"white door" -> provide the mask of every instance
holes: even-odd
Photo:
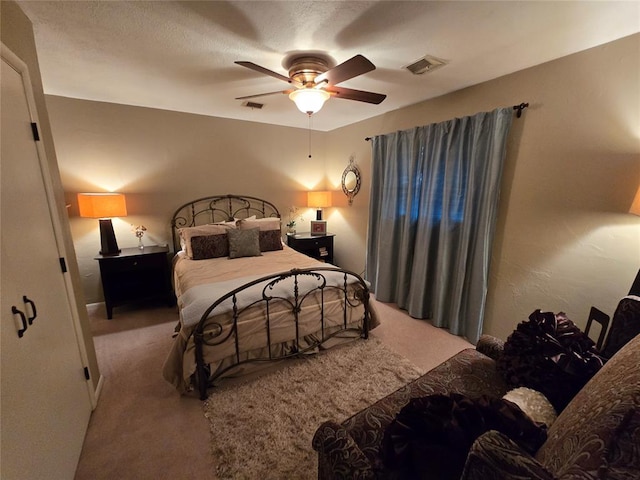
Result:
[[[91,412],[91,402],[64,276],[60,264],[61,250],[57,242],[46,189],[49,181],[44,176],[39,151],[34,140],[31,124],[35,114],[30,108],[30,85],[25,66],[3,49],[1,69],[1,124],[0,180],[1,316],[0,422],[1,436],[0,476],[3,480],[16,479],[73,479]],[[35,307],[36,317],[20,338],[18,331],[22,328],[21,311],[27,318],[33,316]]]

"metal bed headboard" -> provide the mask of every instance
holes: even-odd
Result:
[[[174,252],[180,251],[179,228],[188,227],[226,221],[233,219],[246,218],[254,215],[258,218],[264,218],[269,217],[280,218],[280,213],[273,203],[256,197],[240,195],[227,194],[200,198],[187,203],[178,208],[174,213],[171,220],[173,246]]]

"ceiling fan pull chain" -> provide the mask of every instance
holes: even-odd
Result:
[[[309,151],[308,158],[312,158],[311,151],[311,132],[312,120],[312,116],[310,112],[308,115],[308,120],[309,124],[308,129],[308,143],[309,141],[308,149]]]

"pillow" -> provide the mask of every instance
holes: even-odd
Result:
[[[266,218],[259,218],[261,219],[254,218],[242,219],[237,222],[237,228],[241,229],[245,229],[258,228],[262,231],[275,230],[281,230],[281,219],[278,217],[268,217]]]
[[[257,228],[247,230],[231,229],[228,232],[229,256],[230,259],[244,257],[257,256],[261,256],[259,241],[259,229]]]
[[[530,418],[537,423],[545,424],[549,428],[555,421],[557,417],[555,410],[549,401],[541,392],[525,387],[520,387],[509,391],[502,398],[515,404]]]
[[[602,366],[604,362],[595,349],[593,341],[585,334],[563,313],[542,312],[537,309],[529,316],[529,320],[518,324],[515,331],[510,335],[505,343],[503,351],[496,363],[497,369],[509,386],[514,387],[524,386],[542,392],[558,413],[562,411],[575,395]]]
[[[283,246],[281,236],[281,230],[269,230],[267,231],[259,231],[259,244],[261,252],[266,252],[270,251],[283,250]]]
[[[283,249],[281,237],[281,219],[278,217],[267,217],[269,218],[253,219],[244,219],[237,222],[237,228],[243,230],[245,229],[258,228],[260,233],[259,238],[260,248],[261,252],[274,251]]]
[[[179,233],[181,241],[181,244],[186,253],[188,258],[193,259],[193,254],[191,246],[191,238],[195,236],[201,236],[222,234],[226,234],[228,230],[235,228],[235,223],[224,222],[219,224],[212,224],[180,228]]]
[[[193,256],[193,260],[197,260],[214,258],[225,257],[229,255],[229,246],[227,234],[223,234],[200,236],[195,236],[191,238],[191,247]]]
[[[399,412],[394,419],[385,429],[380,447],[379,456],[389,478],[397,478],[455,480],[460,479],[470,447],[477,438],[489,430],[496,430],[508,436],[529,454],[534,454],[547,438],[546,428],[536,424],[515,405],[507,401],[485,395],[475,398],[456,393],[446,394],[434,394],[423,397],[412,398]]]

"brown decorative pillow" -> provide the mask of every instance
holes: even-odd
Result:
[[[225,234],[230,229],[235,229],[235,222],[224,222],[216,224],[209,224],[192,227],[179,228],[179,233],[182,247],[188,258],[192,259],[193,255],[191,243],[191,238],[197,236],[204,236],[220,234]]]
[[[520,322],[505,343],[503,351],[496,363],[497,370],[511,387],[527,387],[540,392],[547,398],[557,412],[561,412],[576,394],[603,365],[603,359],[598,355],[593,341],[585,334],[563,313],[542,312],[536,309],[529,317],[528,321]]]
[[[227,234],[216,234],[218,235],[195,236],[191,238],[191,245],[193,260],[209,259],[214,258],[225,257],[229,255],[229,244]]]
[[[259,229],[257,228],[247,230],[231,229],[228,232],[229,256],[230,259],[243,257],[256,256],[261,256],[259,238]]]
[[[261,252],[266,252],[271,251],[282,250],[283,248],[281,237],[281,230],[269,230],[267,231],[259,231],[259,243]]]
[[[455,392],[448,395],[436,394],[411,399],[400,411],[384,432],[379,455],[386,470],[384,478],[404,478],[454,480],[460,479],[469,450],[476,439],[487,431],[495,430],[508,436],[529,454],[534,454],[547,438],[546,428],[536,424],[517,406],[511,402],[485,395],[472,398]]]
[[[236,225],[238,229],[243,230],[258,228],[260,232],[259,238],[260,248],[262,252],[281,250],[283,249],[281,238],[281,219],[278,217],[269,217],[256,219],[255,216],[253,218],[243,219],[239,220]]]

